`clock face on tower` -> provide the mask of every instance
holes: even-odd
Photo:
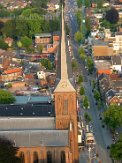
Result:
[[[67,87],[67,83],[68,82],[65,81],[61,82],[61,84],[62,88],[66,88]]]

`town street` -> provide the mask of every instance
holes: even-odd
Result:
[[[70,28],[71,42],[73,50],[73,54],[74,58],[76,58],[79,65],[79,73],[82,73],[84,77],[84,86],[87,97],[88,96],[90,103],[90,109],[87,111],[91,114],[92,118],[93,127],[96,143],[96,151],[98,154],[101,162],[104,163],[110,163],[112,162],[109,156],[109,151],[107,151],[107,146],[111,144],[112,143],[112,139],[110,134],[106,126],[104,127],[106,128],[102,128],[102,126],[101,122],[99,118],[99,111],[95,103],[92,93],[92,89],[89,82],[92,78],[93,77],[88,76],[87,70],[86,70],[84,65],[79,56],[78,55],[78,46],[79,46],[74,40],[74,34],[77,30],[77,23],[75,15],[74,11],[75,13],[76,5],[74,8],[74,4],[76,4],[74,0],[70,0],[65,3],[66,8],[65,15],[66,13],[69,17],[69,23],[68,21]],[[87,150],[85,148],[85,151],[81,151],[80,158],[80,163],[88,163],[89,161],[89,155]],[[96,160],[95,158],[96,162],[99,162]],[[93,162],[95,161],[90,161]]]

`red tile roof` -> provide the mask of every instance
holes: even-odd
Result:
[[[4,74],[10,74],[19,72],[23,71],[22,70],[21,66],[20,68],[9,69],[5,71],[4,70]]]
[[[109,75],[111,74],[111,70],[106,70],[108,69],[104,70],[106,69],[102,70],[98,70],[98,74],[104,74],[102,73]]]

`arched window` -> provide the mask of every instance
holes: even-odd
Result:
[[[49,150],[47,153],[47,163],[52,163],[52,154]]]
[[[33,154],[33,163],[39,163],[38,154],[39,153],[35,152]]]
[[[25,163],[25,159],[24,152],[21,152],[19,158],[20,156],[20,163]]]
[[[65,152],[63,150],[61,153],[61,163],[66,163],[66,161]]]

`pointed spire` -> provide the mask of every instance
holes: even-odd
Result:
[[[75,91],[75,90],[69,79],[70,78],[71,80],[72,76],[72,73],[69,72],[73,71],[71,69],[71,64],[70,60],[69,55],[66,49],[66,41],[65,28],[64,17],[64,13],[63,4],[62,6],[61,21],[61,40],[60,44],[61,48],[60,57],[59,56],[58,61],[60,58],[60,65],[57,66],[60,66],[60,80],[54,92],[59,91],[65,92],[70,91],[68,92],[74,91]]]

